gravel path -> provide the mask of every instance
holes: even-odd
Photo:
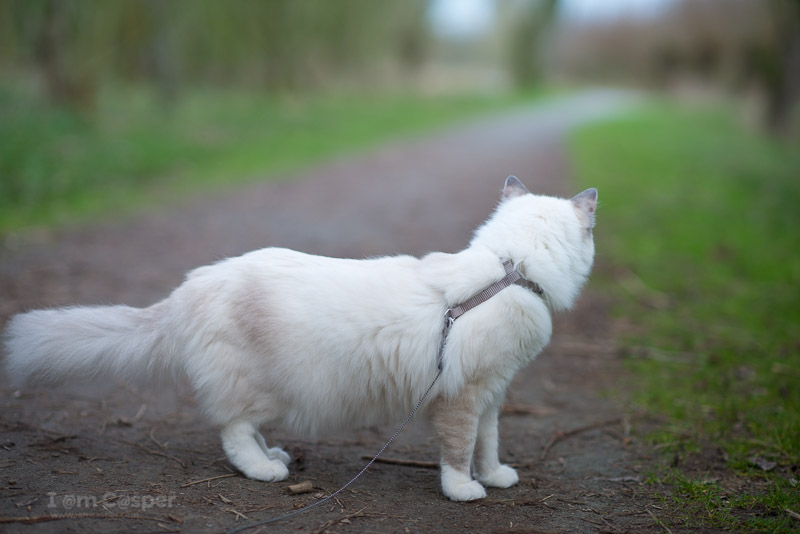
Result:
[[[23,309],[56,305],[124,303],[143,307],[167,295],[188,269],[264,246],[284,246],[316,254],[349,257],[459,250],[466,245],[473,229],[491,213],[506,174],[517,174],[533,192],[564,195],[575,193],[563,145],[564,135],[574,126],[618,112],[631,103],[629,94],[594,90],[538,106],[474,120],[412,141],[396,141],[371,152],[339,158],[276,181],[266,181],[220,194],[196,196],[169,211],[160,209],[108,223],[8,239],[0,254],[0,321]],[[279,514],[315,500],[350,479],[393,431],[391,427],[363,429],[309,442],[284,431],[266,429],[271,441],[286,446],[294,460],[289,481],[273,484],[256,482],[232,473],[221,451],[216,430],[202,420],[186,384],[138,389],[123,383],[15,393],[0,376],[0,519],[26,516],[91,515],[25,525],[15,521],[0,526],[10,532],[216,532]],[[639,482],[646,460],[628,436],[630,423],[619,403],[603,393],[619,381],[619,365],[605,302],[589,290],[574,312],[557,317],[552,345],[514,380],[501,426],[501,458],[518,466],[522,482],[510,490],[490,490],[488,499],[468,504],[451,503],[441,495],[437,471],[424,466],[438,458],[436,446],[424,425],[412,425],[387,452],[386,457],[420,461],[420,466],[378,464],[331,504],[268,528],[268,532],[450,532],[466,529],[489,532],[598,532],[659,531],[645,507],[650,504]],[[306,480],[312,481],[316,491],[291,497],[286,486]],[[597,230],[602,232],[602,206]]]

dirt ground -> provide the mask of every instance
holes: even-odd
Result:
[[[458,250],[466,245],[472,230],[491,213],[506,174],[517,174],[533,192],[564,195],[575,193],[562,143],[565,132],[577,124],[615,112],[629,103],[627,95],[598,90],[547,105],[472,121],[415,140],[397,141],[371,152],[340,158],[282,179],[189,199],[172,209],[156,208],[124,220],[8,237],[0,254],[0,322],[25,309],[60,305],[125,303],[144,307],[167,295],[188,269],[263,246],[285,246],[312,253],[348,257]],[[270,484],[249,480],[232,471],[222,452],[217,431],[203,420],[186,382],[172,388],[138,387],[123,382],[15,392],[2,374],[0,388],[0,532],[218,532],[279,515],[315,501],[349,481],[392,433],[395,427],[364,428],[312,442],[279,429],[263,428],[269,444],[284,446],[293,458],[288,481]],[[624,383],[606,303],[589,289],[574,312],[558,316],[552,345],[514,380],[500,425],[502,459],[519,468],[521,484],[507,490],[489,489],[488,498],[472,503],[452,503],[442,495],[436,470],[437,446],[423,423],[412,424],[383,455],[387,458],[417,461],[418,465],[375,464],[361,479],[329,503],[283,522],[261,528],[265,532],[628,532],[663,531],[650,515],[660,509],[641,479],[651,460],[636,440],[637,419],[624,409]],[[286,487],[302,481],[313,482],[313,492],[290,496]],[[597,232],[602,232],[602,190]],[[31,517],[30,524],[12,519]]]

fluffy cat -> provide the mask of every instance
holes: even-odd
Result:
[[[430,421],[441,445],[441,481],[444,494],[455,502],[484,498],[486,486],[506,488],[518,482],[516,471],[498,460],[498,414],[511,378],[546,346],[551,334],[551,311],[569,309],[589,274],[594,254],[592,232],[598,192],[592,188],[570,199],[532,195],[515,177],[507,178],[496,213],[476,231],[467,249],[455,254],[431,253],[421,258],[398,256],[361,260],[320,257],[280,248],[262,249],[191,271],[184,282],[167,299],[143,309],[122,306],[69,308],[31,311],[12,318],[6,330],[7,370],[14,384],[46,384],[105,376],[148,379],[186,372],[206,416],[221,429],[222,445],[231,463],[249,478],[276,482],[287,478],[290,456],[278,447],[269,448],[258,430],[262,424],[279,425],[311,436],[333,429],[400,421],[411,410],[435,375],[446,310],[504,277],[503,261],[510,260],[526,279],[541,285],[543,296],[515,284],[458,318],[446,338],[441,378],[418,413]]]

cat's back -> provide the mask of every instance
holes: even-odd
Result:
[[[362,284],[380,280],[388,283],[394,278],[405,278],[413,274],[419,259],[406,255],[378,257],[363,259],[340,258],[314,255],[290,249],[274,247],[257,250],[229,260],[229,267],[239,275],[245,275],[260,278],[276,280],[316,282],[321,281],[328,281],[332,283],[346,283],[359,280]]]
[[[226,259],[211,265],[198,268],[190,272],[183,286],[178,292],[192,293],[203,292],[208,299],[209,293],[220,296],[270,294],[271,300],[285,298],[293,302],[324,300],[327,307],[343,303],[367,302],[382,299],[391,302],[428,292],[427,287],[420,283],[417,270],[420,259],[405,255],[358,259],[336,258],[309,254],[285,248],[271,247],[253,251],[240,256]]]

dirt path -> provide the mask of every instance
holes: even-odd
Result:
[[[412,142],[395,142],[371,153],[338,159],[281,182],[262,183],[215,198],[197,198],[170,212],[151,213],[98,227],[80,228],[7,241],[0,257],[0,321],[28,307],[104,303],[150,304],[166,295],[190,268],[263,246],[285,246],[317,254],[358,257],[398,253],[422,254],[431,250],[456,251],[466,245],[472,230],[491,213],[506,174],[517,174],[534,193],[572,194],[562,140],[572,126],[616,111],[628,101],[624,94],[596,91],[535,108],[471,122]],[[137,389],[122,383],[16,393],[0,377],[0,518],[57,514],[118,515],[118,519],[74,518],[50,522],[0,524],[8,532],[216,532],[283,513],[313,501],[350,479],[393,431],[392,427],[362,429],[313,443],[279,430],[264,429],[272,442],[286,446],[294,458],[289,481],[271,485],[233,475],[221,451],[216,430],[202,421],[188,387]],[[648,503],[638,482],[644,459],[627,437],[628,422],[620,405],[602,395],[619,377],[605,304],[589,291],[572,314],[557,317],[552,345],[514,380],[506,407],[531,413],[509,413],[501,419],[501,458],[518,466],[522,482],[510,490],[490,490],[488,499],[468,504],[450,503],[441,494],[436,470],[428,468],[378,464],[330,505],[268,528],[270,532],[447,532],[469,529],[488,532],[614,532],[659,530],[645,508]],[[430,462],[437,460],[436,445],[422,424],[403,433],[384,456]],[[288,496],[287,485],[310,479],[317,489],[311,494]],[[605,423],[550,443],[558,431]]]

